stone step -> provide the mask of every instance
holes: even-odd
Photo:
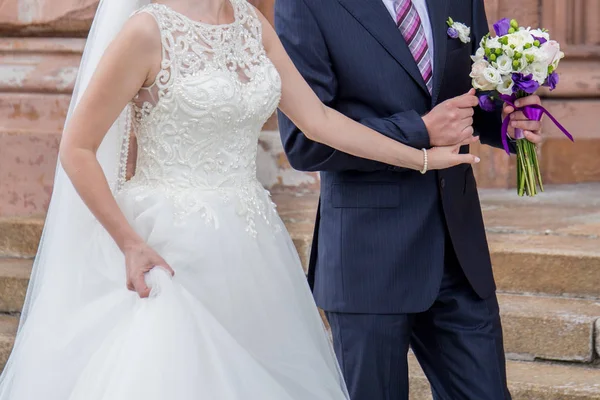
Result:
[[[600,299],[600,242],[596,237],[529,234],[525,233],[500,233],[488,232],[489,243],[497,286],[500,291],[516,293],[546,294],[551,295]]]
[[[600,344],[600,336],[593,325],[600,317],[600,302],[576,299],[525,296],[501,294],[499,299],[505,334],[505,347],[510,356],[520,359],[540,359],[585,362],[591,362],[594,358],[594,339]],[[0,313],[13,313],[20,312],[26,292],[32,261],[20,259],[0,259]]]
[[[0,218],[0,257],[9,258],[32,258],[35,256],[43,228],[44,219],[39,217],[16,217],[14,218]]]
[[[482,206],[498,288],[503,291],[523,293],[536,293],[575,297],[600,298],[600,184],[567,185],[547,186],[546,192],[534,198],[518,198],[512,190],[480,190]]]
[[[14,344],[14,340],[18,325],[18,317],[7,315],[0,315],[0,371],[4,368]]]
[[[506,292],[600,299],[600,184],[586,185],[548,186],[547,192],[534,199],[519,198],[513,190],[480,190],[484,215],[497,285],[500,291]],[[278,209],[294,240],[306,265],[309,253],[317,200],[315,195],[298,196],[288,193],[281,193],[274,196]]]
[[[600,399],[600,369],[535,362],[508,361],[507,366],[509,384],[514,400],[591,400]],[[14,343],[14,337],[18,324],[18,319],[12,316],[0,315],[0,371],[4,366]],[[429,385],[420,367],[412,355],[410,359],[411,381],[411,400],[431,400]]]
[[[593,400],[600,399],[600,369],[576,366],[533,362],[507,361],[507,373],[509,385],[513,400]],[[410,400],[431,400],[432,398],[428,383],[420,367],[414,358],[410,357],[411,378],[410,383]]]
[[[22,259],[0,259],[0,314],[5,313],[19,313],[23,305],[32,268],[32,260]]]
[[[600,319],[600,302],[576,299],[515,295],[499,294],[499,301],[504,331],[505,351],[513,358],[533,360],[538,359],[581,362],[592,362],[595,357],[595,343],[600,343],[600,335],[595,326],[596,322]]]

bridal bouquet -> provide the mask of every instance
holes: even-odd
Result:
[[[511,105],[518,111],[522,111],[528,119],[540,121],[543,114],[547,115],[569,139],[574,140],[567,130],[541,105],[532,105],[521,108],[514,107],[515,99],[533,95],[542,85],[554,90],[560,80],[556,71],[560,61],[564,56],[557,41],[551,40],[547,30],[520,27],[516,20],[503,19],[494,24],[495,36],[485,35],[474,57],[471,75],[473,88],[485,93],[480,95],[480,107],[486,111],[494,111],[498,100]],[[517,190],[519,195],[535,196],[539,190],[543,191],[542,179],[535,145],[525,139],[522,130],[515,129],[515,136],[517,152]],[[502,126],[502,140],[505,151],[510,154],[508,143],[508,128],[511,116],[506,116]]]

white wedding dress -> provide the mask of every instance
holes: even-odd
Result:
[[[115,197],[132,226],[176,271],[174,279],[157,267],[146,278],[153,291],[147,300],[126,289],[124,257],[100,224],[83,243],[89,264],[77,266],[75,297],[45,296],[43,287],[20,332],[19,349],[12,356],[0,388],[0,400],[339,400],[348,398],[335,356],[314,303],[294,247],[270,199],[256,177],[256,154],[261,127],[279,104],[281,81],[262,45],[260,20],[245,0],[232,0],[236,21],[227,25],[208,25],[195,22],[164,5],[152,4],[138,11],[153,15],[160,29],[163,48],[162,68],[153,86],[142,90],[130,109],[138,143],[137,174],[128,182],[122,181]]]

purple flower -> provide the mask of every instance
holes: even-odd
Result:
[[[504,18],[495,23],[493,26],[497,36],[503,36],[507,34],[508,34],[509,29],[511,28],[510,21],[508,18]]]
[[[447,31],[448,36],[454,39],[458,38],[459,37],[459,33],[458,32],[455,28],[451,27],[450,26]]]
[[[528,94],[532,94],[536,92],[539,88],[539,83],[533,79],[533,74],[526,75],[526,76],[521,73],[512,73],[512,79],[514,83],[513,92],[522,91]]]
[[[479,105],[481,109],[487,112],[491,112],[495,110],[495,104],[492,98],[488,95],[483,95],[479,96]]]
[[[541,37],[533,36],[534,40],[538,40],[540,44],[541,45],[547,42],[548,40],[543,37]]]
[[[559,82],[559,76],[556,72],[552,72],[548,77],[546,81],[545,86],[548,86],[552,92],[557,86]]]

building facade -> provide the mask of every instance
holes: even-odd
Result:
[[[0,217],[18,217],[44,214],[50,198],[59,141],[86,37],[98,0],[2,0],[0,4]],[[549,121],[545,122],[546,142],[539,148],[545,183],[567,183],[600,181],[600,64],[600,0],[485,0],[490,22],[505,17],[516,17],[524,25],[545,27],[562,43],[567,56],[560,69],[561,86],[554,93],[546,93],[545,105],[576,137],[576,143],[570,143]],[[260,148],[259,169],[263,183],[274,190],[317,190],[318,176],[294,171],[288,165],[278,140],[275,119],[267,124]],[[484,158],[476,171],[480,187],[511,187],[515,181],[514,161],[502,152],[482,146],[473,150]],[[274,0],[253,0],[254,4],[272,21]]]

